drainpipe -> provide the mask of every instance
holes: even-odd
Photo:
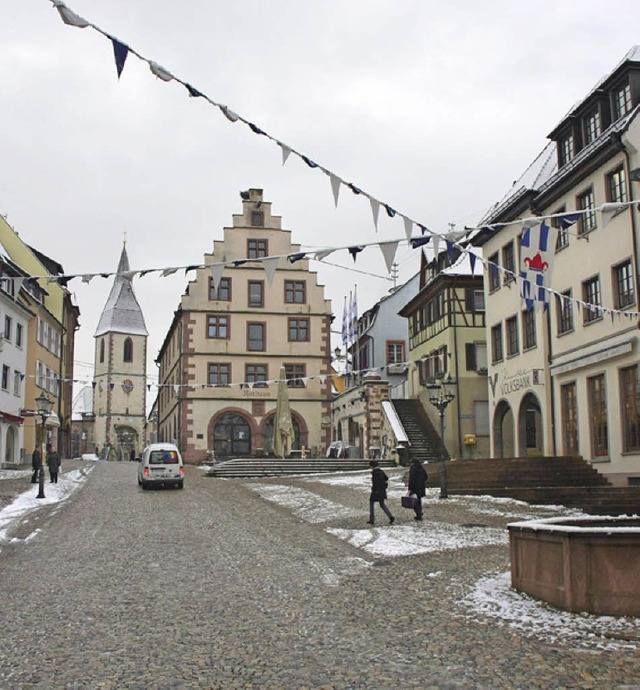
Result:
[[[458,361],[458,351],[457,324],[456,311],[450,312],[453,320],[454,346],[454,357],[456,373],[456,399],[457,425],[458,447],[458,457],[462,459],[462,441],[460,419],[460,381]],[[459,301],[457,295],[457,276],[455,276],[453,284],[453,292],[456,297],[455,302]]]
[[[553,457],[557,455],[556,428],[555,422],[556,418],[555,388],[553,376],[549,370],[549,377],[551,385],[550,397],[551,415],[551,428],[552,450]],[[547,360],[550,368],[553,361],[551,323],[550,309],[546,308],[546,315],[547,345],[548,351]]]

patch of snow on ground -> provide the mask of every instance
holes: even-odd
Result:
[[[29,469],[25,470],[2,470],[0,473],[0,480],[18,479],[26,477],[32,475],[32,470]]]
[[[460,614],[475,621],[506,626],[517,630],[523,635],[536,638],[552,644],[575,644],[586,648],[609,649],[640,649],[640,618],[624,618],[565,612],[511,588],[510,572],[501,574],[482,578],[476,582],[473,591],[457,604],[464,612]]]
[[[291,510],[298,517],[310,523],[316,524],[333,520],[337,518],[345,518],[362,514],[362,511],[352,509],[321,497],[309,491],[285,485],[267,484],[251,484],[250,488],[260,494],[262,498],[278,504]]]
[[[84,481],[90,470],[85,471],[77,470],[61,474],[57,484],[45,482],[45,498],[37,499],[39,484],[30,484],[30,489],[17,496],[15,500],[0,512],[0,541],[5,541],[7,537],[7,531],[14,522],[40,507],[58,503],[68,498]]]
[[[361,548],[370,553],[383,556],[404,556],[492,545],[503,545],[508,543],[508,536],[506,530],[500,529],[476,527],[467,528],[445,523],[427,521],[414,525],[401,525],[359,530],[338,529],[329,528],[328,532],[346,541],[356,548]]]

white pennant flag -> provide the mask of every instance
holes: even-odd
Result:
[[[330,171],[328,174],[329,176],[333,194],[336,208],[337,208],[338,204],[338,200],[341,182],[341,179],[332,173]]]
[[[388,242],[383,242],[379,243],[380,250],[381,250],[385,260],[387,267],[389,273],[391,273],[394,260],[399,242],[397,241],[392,241]]]
[[[222,112],[228,120],[232,122],[236,122],[239,118],[240,117],[224,105],[220,105],[219,107]]]
[[[317,377],[321,384],[324,385],[326,381],[327,377],[326,375],[321,375]]]
[[[440,235],[434,233],[433,235],[432,233],[432,241],[434,253],[434,257],[436,260],[439,255],[439,250],[440,242],[441,238]]]
[[[321,261],[325,258],[332,254],[336,250],[332,248],[333,249],[326,249],[318,251],[314,254],[314,258],[319,261]]]
[[[155,62],[153,61],[149,61],[149,66],[152,73],[163,81],[167,82],[173,80],[173,75],[166,70]]]
[[[378,221],[380,205],[380,202],[373,198],[374,197],[369,197],[372,211],[375,228],[377,233],[378,227]]]
[[[612,218],[627,207],[626,204],[622,204],[617,202],[610,202],[603,204],[600,210],[603,218],[603,224],[605,228]]]
[[[164,268],[161,273],[161,277],[166,277],[176,272],[178,269],[174,267],[167,267],[169,268]]]
[[[282,152],[282,165],[284,166],[291,152],[291,148],[282,143],[278,144],[280,145]]]
[[[90,23],[78,15],[66,6],[63,2],[59,2],[58,0],[54,0],[54,6],[58,11],[62,19],[65,24],[81,28],[89,27]]]
[[[218,292],[217,291],[221,280],[221,277],[225,267],[225,263],[220,263],[211,265],[211,269],[212,280],[214,291]]]
[[[272,285],[276,270],[279,259],[279,257],[269,257],[262,260],[262,263],[267,276],[267,278],[269,285]]]
[[[411,221],[408,217],[404,216],[403,215],[403,220],[405,229],[405,233],[408,241],[409,240],[411,239],[412,233],[413,221]]]
[[[136,274],[138,272],[134,271],[126,271],[119,274],[119,275],[130,281],[131,281]]]
[[[82,282],[85,283],[90,283],[90,282],[95,276],[95,274],[86,274],[82,275]]]
[[[174,384],[173,386],[174,394],[176,397],[179,396],[180,389],[180,385],[178,384]]]
[[[17,297],[20,291],[25,280],[25,278],[21,277],[17,277],[13,279],[14,285],[14,295]]]

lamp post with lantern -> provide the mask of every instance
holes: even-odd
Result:
[[[429,397],[429,402],[438,410],[440,418],[440,465],[439,469],[440,487],[440,499],[448,499],[447,474],[445,460],[444,425],[444,416],[445,410],[455,397],[456,382],[450,375],[445,379],[433,380],[426,385]]]
[[[39,474],[39,491],[36,498],[40,499],[45,498],[44,488],[45,478],[45,474],[44,470],[46,449],[45,440],[46,421],[52,409],[54,402],[43,392],[35,399],[37,415],[40,417],[41,423],[41,460]]]

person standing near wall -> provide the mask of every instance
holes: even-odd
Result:
[[[417,457],[413,457],[411,466],[410,466],[408,486],[409,492],[417,497],[417,500],[414,509],[416,515],[414,519],[417,521],[423,521],[423,516],[422,499],[426,494],[426,489],[427,473],[423,465]]]

